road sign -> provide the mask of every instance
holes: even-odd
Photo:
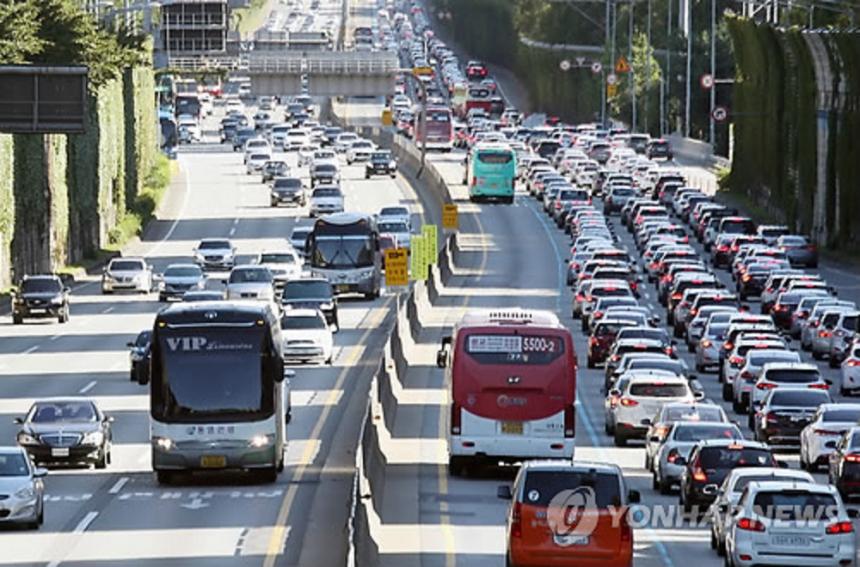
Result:
[[[700,84],[703,89],[708,90],[714,87],[714,77],[709,74],[703,74],[700,78]]]
[[[613,86],[617,84],[618,82],[618,77],[615,73],[611,73],[607,75],[606,80],[607,85]]]
[[[0,69],[0,85],[4,85],[0,92],[0,132],[13,133],[80,133],[85,131],[87,120],[87,94],[88,68],[79,66],[56,66],[2,65]]]
[[[561,61],[560,60],[559,66],[562,71],[566,71],[570,70],[571,66],[571,64],[569,60],[565,59]]]
[[[577,65],[577,66],[581,67],[585,66],[586,58],[584,57],[577,57],[575,58]]]
[[[425,254],[424,236],[412,236],[410,242],[411,276],[413,280],[426,280],[428,276],[428,265]]]
[[[726,120],[728,116],[728,112],[726,108],[721,106],[716,106],[712,111],[711,115],[714,121],[718,122],[722,122]]]
[[[443,228],[445,229],[458,230],[458,208],[456,204],[443,204],[442,220]]]
[[[617,84],[608,84],[606,88],[607,88],[607,90],[606,94],[608,98],[616,97],[617,93],[617,88],[618,90]]]
[[[596,74],[600,74],[603,70],[602,65],[600,62],[593,62],[591,65],[591,69],[592,73]]]
[[[615,67],[615,72],[620,74],[621,73],[630,73],[631,69],[629,64],[625,57],[622,56],[617,59]]]
[[[419,76],[432,76],[434,73],[433,68],[429,66],[422,66],[418,67],[413,67],[413,74]]]
[[[424,237],[424,241],[426,260],[428,264],[436,264],[438,257],[438,230],[436,224],[422,225],[422,236]]]
[[[409,278],[408,267],[408,253],[406,249],[402,248],[390,248],[385,250],[385,283],[386,287],[404,286],[408,285]]]

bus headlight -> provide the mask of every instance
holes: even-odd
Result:
[[[253,436],[249,442],[249,446],[256,448],[260,448],[268,446],[272,442],[272,438],[268,435],[260,434],[260,435]]]
[[[152,441],[155,446],[160,449],[164,451],[168,451],[172,450],[175,446],[175,442],[171,439],[166,437],[153,437]]]

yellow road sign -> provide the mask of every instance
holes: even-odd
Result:
[[[423,236],[411,236],[410,247],[411,275],[413,280],[426,280],[428,276],[428,264],[426,256],[425,244],[425,240]]]
[[[437,262],[438,254],[438,245],[437,236],[438,230],[436,225],[422,225],[422,234],[424,238],[424,245],[427,264],[434,264]]]
[[[393,117],[391,109],[385,108],[387,109],[383,109],[381,118],[383,126],[389,126],[393,125]]]
[[[386,287],[403,286],[407,286],[409,281],[408,266],[408,251],[404,248],[391,248],[385,250],[385,283]]]
[[[443,204],[442,220],[443,228],[455,230],[458,229],[458,208],[456,204]]]
[[[616,97],[618,88],[617,84],[610,84],[606,86],[607,90],[607,97],[609,98]]]
[[[429,66],[422,66],[418,67],[413,67],[413,74],[419,76],[432,76],[434,73],[433,68]]]
[[[625,57],[622,56],[617,59],[615,67],[615,73],[629,73],[631,69],[629,64]]]

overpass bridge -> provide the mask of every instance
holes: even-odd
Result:
[[[397,53],[385,52],[361,52],[316,51],[295,53],[250,52],[237,56],[172,57],[168,59],[168,68],[178,73],[203,74],[209,73],[216,74],[230,73],[250,77],[253,94],[275,96],[301,94],[303,78],[307,80],[309,94],[313,96],[381,96],[393,93],[396,74],[402,70]]]

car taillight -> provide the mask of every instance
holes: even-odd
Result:
[[[777,305],[773,307],[773,310],[782,312],[787,310],[788,309],[786,305]]]
[[[748,518],[740,518],[736,523],[737,528],[746,531],[763,532],[765,531],[765,527],[763,523],[757,520]]]
[[[599,319],[603,317],[604,313],[601,311],[597,311],[592,314],[592,318],[595,319]]]
[[[589,345],[591,346],[595,346],[599,344],[599,340],[595,336],[591,336],[589,339]]]
[[[756,388],[760,390],[767,390],[776,388],[776,384],[765,382],[764,382],[756,384]]]
[[[825,533],[829,535],[846,534],[850,534],[854,531],[852,522],[848,521],[841,521],[843,522],[838,522],[828,525],[825,529]]]
[[[813,432],[817,435],[828,435],[833,436],[842,434],[842,432],[838,431],[829,430],[823,429],[814,429]]]
[[[733,343],[729,342],[725,342],[727,343],[724,343],[723,348],[728,351],[732,350],[733,348]]]
[[[621,542],[628,542],[632,540],[632,529],[629,523],[628,519],[628,515],[626,513],[621,516],[620,531],[620,538]]]
[[[850,359],[845,362],[845,365],[851,367],[855,367],[860,366],[860,360],[856,359]]]
[[[575,438],[575,408],[572,406],[566,406],[564,414],[564,434],[565,438]]]
[[[461,431],[461,408],[459,404],[453,403],[451,407],[451,433],[455,435],[459,435]]]
[[[860,454],[854,453],[850,453],[845,455],[844,460],[848,462],[860,462]]]
[[[752,278],[753,277],[749,274],[744,274],[741,279],[745,282],[749,282]]]
[[[577,293],[576,298],[577,301],[583,301],[585,298],[585,296],[581,293]]]
[[[472,177],[472,182],[471,184],[473,187],[477,185],[478,178],[476,177]]]
[[[811,389],[829,390],[829,386],[825,383],[814,383],[816,384],[811,384],[807,387]]]
[[[697,308],[694,308],[690,310],[690,315],[693,317],[695,317],[696,314],[697,316],[698,310]]]
[[[748,371],[745,371],[741,372],[740,377],[748,381],[754,378],[754,374],[752,372]]]
[[[819,337],[823,338],[827,338],[831,336],[831,332],[825,329],[822,330],[818,332]]]
[[[707,339],[705,339],[701,341],[701,346],[704,348],[708,348],[712,346],[713,342]]]
[[[701,467],[697,466],[693,469],[692,478],[698,482],[707,482],[707,475]]]
[[[515,501],[512,506],[511,519],[511,529],[510,536],[513,538],[522,538],[522,504]]]
[[[743,357],[737,356],[739,355],[735,355],[729,358],[730,365],[731,364],[736,367],[740,366],[744,361]]]
[[[680,454],[677,449],[673,449],[668,453],[667,458],[667,462],[671,464],[674,464],[681,455]]]
[[[681,299],[682,295],[681,293],[676,293],[678,292],[674,293],[671,296],[672,299],[675,300]]]
[[[777,423],[779,418],[778,415],[772,412],[770,412],[766,414],[766,421],[770,423]]]
[[[725,245],[720,245],[717,247],[717,251],[722,252],[727,252],[729,249],[729,247]]]
[[[637,401],[630,398],[621,398],[620,400],[620,404],[625,407],[634,407],[640,405]]]

